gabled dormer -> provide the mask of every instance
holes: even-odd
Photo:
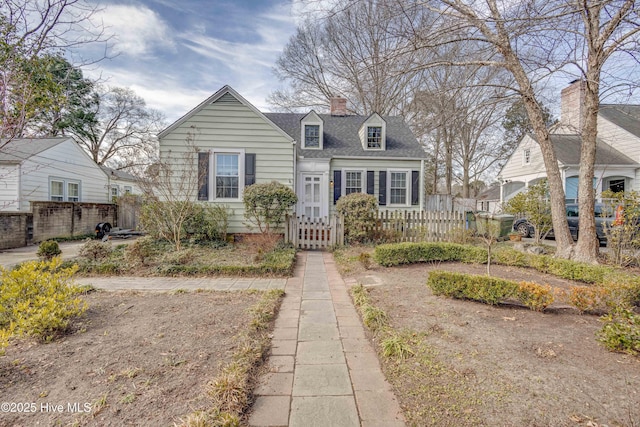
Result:
[[[381,151],[386,150],[386,123],[382,117],[377,113],[373,113],[362,125],[359,131],[360,140],[364,150]]]
[[[323,150],[323,121],[313,109],[301,119],[301,149],[314,149]]]

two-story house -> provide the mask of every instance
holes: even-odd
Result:
[[[254,183],[277,181],[292,188],[298,196],[297,214],[312,218],[326,217],[332,213],[336,202],[341,196],[356,192],[376,195],[381,209],[422,209],[424,202],[423,184],[425,152],[401,117],[384,117],[375,113],[367,117],[347,114],[346,99],[332,98],[330,114],[321,114],[311,111],[305,114],[285,113],[262,113],[228,85],[224,87],[160,133],[159,138],[161,160],[167,161],[179,154],[187,153],[191,143],[197,152],[184,167],[199,170],[200,184],[189,198],[226,205],[230,211],[229,231],[233,233],[249,232],[244,223],[243,188]]]

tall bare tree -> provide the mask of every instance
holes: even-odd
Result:
[[[129,88],[112,87],[99,89],[92,106],[88,107],[88,113],[92,118],[80,121],[67,130],[77,138],[78,142],[90,155],[97,164],[111,164],[120,168],[148,165],[154,158],[156,149],[155,134],[163,127],[164,119],[161,113],[153,109],[147,107],[145,101]]]

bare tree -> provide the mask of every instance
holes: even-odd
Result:
[[[111,163],[121,168],[149,164],[151,159],[155,158],[156,146],[155,135],[163,126],[163,117],[161,113],[146,106],[144,99],[138,96],[130,89],[126,88],[113,87],[99,89],[93,105],[88,109],[92,119],[78,122],[76,126],[69,128],[69,132],[75,135],[80,144],[91,156],[96,163],[101,165]]]
[[[290,40],[276,64],[276,74],[291,85],[290,91],[276,91],[269,98],[270,104],[285,110],[294,110],[300,108],[310,108],[326,109],[331,96],[342,96],[348,99],[348,108],[354,113],[367,115],[376,112],[383,115],[406,113],[411,102],[413,92],[420,82],[420,74],[408,72],[415,60],[403,35],[408,21],[392,3],[369,0],[365,0],[331,13],[324,18],[305,22]],[[388,60],[393,55],[394,61]],[[406,52],[399,56],[400,51]]]
[[[4,0],[0,5],[0,120],[0,148],[11,138],[22,135],[31,119],[51,106],[61,91],[47,69],[52,57],[88,43],[104,40],[101,27],[95,25],[90,19],[96,10],[94,6],[82,0]]]
[[[553,226],[557,244],[557,256],[597,263],[597,244],[593,214],[594,195],[591,183],[595,159],[595,140],[597,132],[597,111],[600,77],[605,61],[625,47],[635,48],[638,18],[634,0],[625,0],[542,2],[535,0],[512,3],[499,3],[495,0],[487,0],[483,2],[458,0],[442,0],[438,3],[420,4],[405,2],[405,9],[409,13],[425,7],[440,14],[442,21],[430,28],[418,28],[410,36],[418,50],[436,44],[473,40],[484,45],[487,56],[484,60],[467,60],[463,58],[453,61],[436,61],[423,67],[471,65],[502,67],[511,74],[515,82],[511,89],[520,97],[526,109],[537,141],[541,148],[548,179],[552,206]],[[565,218],[565,206],[563,184],[556,157],[545,121],[545,112],[536,89],[536,81],[566,68],[570,64],[580,67],[587,82],[583,123],[583,143],[581,155],[580,187],[581,207],[580,227],[585,226],[585,232],[575,249]]]

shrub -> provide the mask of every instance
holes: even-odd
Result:
[[[336,204],[336,210],[344,219],[345,240],[350,243],[362,243],[372,239],[377,220],[378,202],[376,196],[357,192],[339,198]]]
[[[551,231],[552,227],[551,207],[548,195],[548,182],[544,180],[536,184],[529,186],[525,192],[519,193],[508,201],[504,207],[505,212],[516,215],[522,213],[534,227],[536,245]]]
[[[581,313],[590,312],[603,312],[606,308],[606,300],[608,292],[605,288],[597,286],[593,287],[585,286],[571,286],[568,295],[569,303]]]
[[[155,240],[150,236],[144,236],[146,237],[139,238],[125,248],[125,258],[128,263],[134,266],[137,265],[145,265],[147,261],[157,255],[158,249]]]
[[[598,333],[598,340],[607,347],[610,351],[623,352],[636,355],[640,352],[640,316],[627,309],[618,309],[610,314],[601,318],[604,323],[603,327]]]
[[[494,278],[488,276],[470,275],[452,272],[440,271],[433,271],[429,273],[427,284],[432,290],[435,295],[441,295],[461,299],[468,299],[482,302],[493,305],[497,304],[510,297],[516,296],[518,291],[518,284],[515,282]]]
[[[82,291],[74,286],[69,286],[70,279],[76,271],[77,267],[67,268],[60,268],[61,262],[58,257],[50,261],[35,261],[23,263],[11,271],[0,267],[0,332],[0,339],[6,346],[6,341],[10,335],[23,336],[33,336],[45,340],[50,340],[67,329],[70,320],[86,311],[86,304],[76,296]]]
[[[367,252],[361,252],[358,257],[358,259],[362,266],[367,270],[371,269],[372,263],[371,254]]]
[[[222,242],[226,242],[228,223],[228,211],[226,207],[221,205],[215,205],[195,204],[192,215],[183,222],[184,236],[195,243]]]
[[[530,282],[519,282],[516,297],[519,302],[534,311],[542,311],[554,302],[554,296],[552,289],[549,285],[541,285]]]
[[[48,240],[40,243],[37,253],[37,256],[45,260],[50,260],[54,257],[60,255],[62,252],[59,247],[58,242],[53,240]]]
[[[485,249],[467,245],[462,245],[450,243],[431,243],[427,242],[419,243],[407,243],[387,244],[377,246],[374,252],[374,258],[377,263],[384,266],[391,266],[421,262],[438,261],[458,261],[474,263],[481,263],[486,261],[487,253]]]
[[[273,229],[279,229],[285,220],[285,216],[292,206],[297,203],[297,197],[294,191],[290,188],[278,182],[274,181],[270,183],[253,184],[245,188],[243,198],[245,210],[245,217],[250,225],[256,225],[262,234],[269,234]]]
[[[640,233],[638,233],[638,225],[640,222],[640,193],[633,191],[629,191],[614,193],[609,190],[602,193],[603,199],[609,199],[605,206],[603,214],[609,217],[617,216],[615,221],[612,225],[607,221],[603,221],[603,230],[607,238],[607,256],[611,263],[621,266],[636,265],[640,265]]]
[[[109,258],[113,251],[111,244],[107,242],[95,241],[96,240],[85,243],[80,249],[79,254],[80,258],[81,257],[95,262]]]

